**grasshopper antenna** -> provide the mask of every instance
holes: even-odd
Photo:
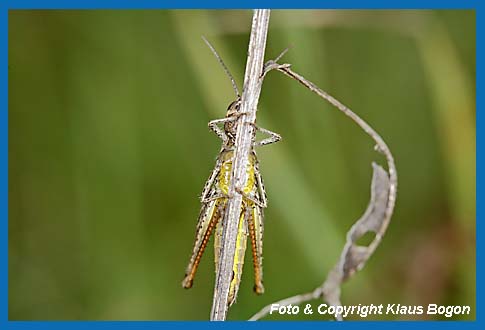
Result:
[[[219,62],[222,66],[225,72],[230,79],[234,90],[236,94],[237,97],[241,97],[236,83],[232,75],[220,56],[210,42],[203,36],[202,37],[202,38],[206,44],[210,49]]]

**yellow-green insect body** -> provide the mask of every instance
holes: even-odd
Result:
[[[203,253],[211,235],[215,229],[215,254],[216,272],[218,271],[222,242],[222,233],[225,225],[224,216],[231,184],[232,170],[238,120],[243,114],[240,110],[241,100],[239,91],[233,77],[211,44],[203,38],[223,67],[231,81],[237,97],[228,107],[225,118],[209,121],[209,127],[223,142],[220,153],[216,160],[216,165],[204,187],[201,198],[202,204],[198,220],[193,251],[182,283],[183,287],[188,288],[192,287],[194,278]],[[254,127],[252,139],[252,147],[247,165],[247,179],[243,187],[235,187],[238,193],[242,195],[242,201],[239,219],[235,253],[232,264],[233,276],[231,280],[228,298],[228,305],[234,304],[240,284],[248,235],[251,243],[255,280],[254,291],[258,294],[264,293],[262,264],[263,240],[263,210],[268,204],[256,154],[255,147],[277,142],[282,138],[278,134],[251,123]],[[256,130],[270,136],[260,141],[255,141]]]
[[[199,263],[212,233],[215,229],[215,260],[217,273],[222,241],[222,233],[224,225],[224,215],[231,183],[236,127],[240,102],[239,98],[229,105],[226,118],[210,121],[209,126],[224,142],[220,153],[216,161],[216,165],[204,188],[201,198],[202,205],[199,217],[193,251],[183,283],[184,288],[191,288]],[[263,242],[263,210],[267,205],[267,200],[263,182],[259,169],[259,164],[254,147],[269,144],[279,141],[281,137],[277,134],[254,125],[256,129],[271,136],[270,137],[254,143],[247,163],[247,179],[245,185],[237,190],[242,194],[242,201],[239,219],[235,253],[233,261],[233,276],[231,280],[228,301],[229,305],[234,303],[241,280],[248,235],[251,242],[255,280],[254,291],[258,294],[264,293],[262,264]],[[218,127],[219,124],[224,124],[223,128]]]
[[[247,180],[245,186],[241,189],[243,193],[243,199],[239,219],[235,253],[233,261],[233,277],[231,281],[228,299],[229,304],[233,303],[237,294],[241,279],[247,242],[248,233],[251,232],[251,239],[253,250],[253,259],[256,260],[255,269],[255,291],[261,295],[264,291],[262,280],[262,264],[259,263],[260,256],[262,256],[262,232],[263,228],[261,220],[262,211],[258,205],[245,196],[257,196],[257,191],[255,169],[255,164],[257,160],[255,153],[251,153],[249,159],[247,166]],[[232,169],[233,151],[226,151],[221,154],[222,164],[218,180],[218,187],[223,194],[228,194]],[[215,237],[215,256],[216,274],[218,270],[223,226],[221,222],[218,222]],[[256,236],[252,234],[255,230],[255,223],[259,223],[258,227],[261,231],[261,234]],[[260,241],[255,241],[257,236]]]

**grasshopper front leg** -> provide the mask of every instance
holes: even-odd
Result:
[[[280,141],[283,138],[279,134],[266,129],[258,126],[254,123],[254,128],[261,133],[269,135],[269,137],[264,139],[260,141],[256,141],[253,146],[262,146],[272,144]]]
[[[209,129],[212,130],[225,144],[229,139],[229,138],[224,129],[222,129],[217,125],[222,124],[229,122],[234,122],[237,118],[238,117],[230,116],[232,117],[228,117],[220,119],[216,119],[209,122],[208,125]]]

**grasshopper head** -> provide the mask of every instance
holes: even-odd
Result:
[[[226,118],[230,118],[231,117],[235,118],[239,115],[241,102],[241,98],[237,97],[235,101],[234,101],[228,106],[226,114]],[[236,125],[236,121],[229,121],[231,122],[226,122],[224,125],[224,129],[231,142],[233,142],[234,143],[236,135],[237,126]]]

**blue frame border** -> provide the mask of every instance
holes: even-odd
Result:
[[[249,0],[244,1],[240,0],[228,2],[218,1],[209,1],[185,0],[182,2],[174,0],[167,1],[145,0],[134,1],[124,0],[87,0],[83,1],[79,0],[70,1],[54,0],[45,0],[41,1],[29,0],[6,0],[7,4],[2,4],[2,7],[13,9],[122,9],[154,9],[158,8],[163,9],[168,8],[185,9],[241,9],[264,8],[290,8],[295,9],[299,8],[344,9],[428,9],[432,8],[451,9],[473,9],[479,7],[479,1],[435,0],[426,0],[422,1],[418,0],[397,0],[392,2],[381,0],[368,0],[364,4],[357,0],[326,0],[322,1],[314,0],[306,0],[295,3],[288,1],[265,0],[261,1]]]
[[[483,245],[478,239],[484,231],[483,225],[477,220],[477,236],[476,244],[477,250],[476,269],[477,281],[476,286],[477,294],[477,321],[424,321],[402,322],[377,321],[355,322],[327,322],[323,324],[317,321],[305,322],[228,322],[214,324],[209,322],[137,321],[88,321],[84,322],[64,321],[8,321],[8,67],[4,63],[8,63],[8,9],[140,9],[183,8],[202,9],[225,8],[312,8],[343,9],[427,9],[431,8],[452,9],[476,9],[477,34],[476,53],[477,62],[476,66],[477,108],[484,104],[483,96],[480,92],[483,88],[483,66],[479,59],[485,57],[481,40],[484,25],[481,19],[485,10],[479,1],[435,0],[420,1],[416,0],[401,0],[393,1],[371,0],[364,3],[354,0],[338,0],[326,1],[306,0],[293,3],[286,1],[233,1],[229,3],[220,1],[201,1],[186,0],[182,3],[178,1],[167,1],[143,0],[137,1],[117,0],[75,0],[71,1],[51,0],[38,1],[32,0],[7,0],[0,2],[1,27],[0,40],[2,47],[1,60],[4,65],[0,66],[1,78],[1,97],[4,110],[0,113],[0,145],[2,158],[0,163],[3,183],[0,192],[0,202],[2,206],[2,235],[3,247],[0,256],[4,270],[0,273],[4,297],[0,301],[0,307],[3,315],[0,319],[0,329],[64,329],[68,328],[81,329],[148,329],[190,327],[201,329],[218,328],[265,328],[292,329],[296,326],[302,329],[319,328],[323,326],[330,328],[340,327],[360,329],[364,327],[380,328],[399,327],[414,327],[430,329],[447,329],[461,327],[485,328],[484,318],[481,316],[483,287],[479,280],[479,275],[483,273]],[[484,138],[481,129],[485,124],[481,114],[477,110],[477,170],[476,174],[477,186],[477,219],[482,218],[483,208],[481,202],[484,197],[481,184],[483,180],[480,170],[483,159],[481,150]]]

